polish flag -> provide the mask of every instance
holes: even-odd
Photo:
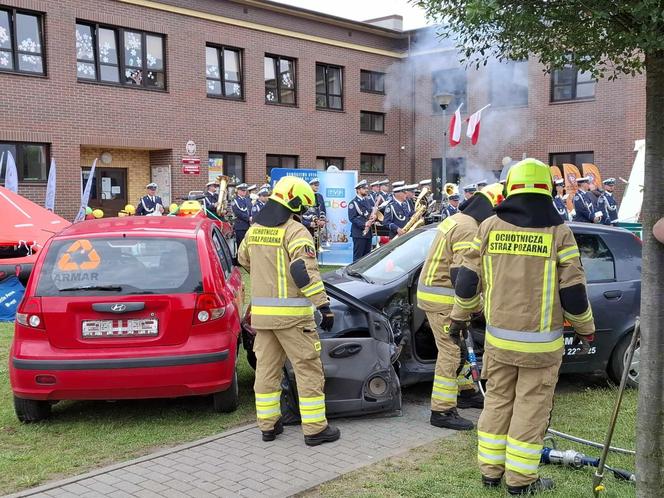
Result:
[[[471,138],[471,142],[474,146],[478,142],[480,129],[480,123],[481,115],[482,111],[489,107],[491,105],[489,104],[482,108],[473,114],[468,118],[468,123],[466,137]]]
[[[460,143],[461,139],[461,134],[462,122],[461,117],[460,110],[463,104],[463,102],[457,109],[451,119],[449,129],[449,142],[451,147],[454,147]]]

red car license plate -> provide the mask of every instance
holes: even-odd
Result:
[[[123,320],[85,320],[82,324],[82,338],[137,337],[155,336],[158,335],[158,319],[125,319]]]

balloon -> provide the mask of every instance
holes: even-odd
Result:
[[[134,215],[136,210],[134,206],[130,204],[127,204],[124,208],[124,210],[127,214],[132,215]]]
[[[93,213],[93,211],[91,207],[87,206],[85,209],[85,214],[88,215]]]
[[[99,219],[103,217],[104,215],[103,211],[100,209],[96,209],[92,211],[92,213],[95,219]]]
[[[172,203],[169,207],[169,213],[171,214],[175,214],[178,212],[179,208],[179,207],[176,203]]]

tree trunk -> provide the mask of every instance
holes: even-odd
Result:
[[[652,233],[653,225],[664,213],[664,51],[646,55],[646,138],[644,194],[642,213],[643,227],[643,243],[641,311],[641,324],[640,377],[637,434],[637,497],[642,498],[661,496],[664,489],[664,246],[655,239]]]

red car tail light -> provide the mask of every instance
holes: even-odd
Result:
[[[22,301],[16,314],[16,320],[20,325],[36,329],[44,330],[44,323],[42,315],[41,304],[40,298],[32,297]]]
[[[194,324],[204,323],[218,319],[224,316],[226,303],[216,294],[212,293],[203,293],[198,295],[196,303],[196,308],[194,314]]]

